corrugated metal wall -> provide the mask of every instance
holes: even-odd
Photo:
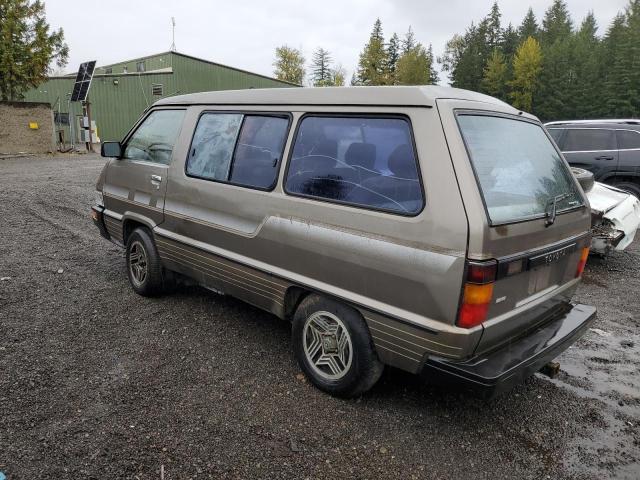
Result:
[[[92,120],[96,121],[99,136],[102,141],[113,140],[120,140],[145,109],[161,97],[152,94],[152,85],[162,85],[163,96],[205,91],[235,89],[289,87],[293,85],[263,76],[223,66],[175,53],[168,53],[146,58],[145,64],[164,69],[167,58],[172,65],[173,73],[154,73],[148,71],[142,74],[134,73],[136,60],[120,63],[118,69],[114,66],[114,74],[94,76],[89,96],[91,106]],[[51,104],[54,111],[68,112],[67,93],[71,93],[74,79],[56,77],[25,94],[25,101],[47,102]],[[72,103],[70,116],[77,132],[77,116],[81,115],[82,109],[80,103]],[[128,74],[116,74],[117,70],[122,71],[121,65],[129,65]],[[65,127],[65,138],[69,139],[69,128]]]
[[[114,64],[98,67],[96,69],[96,73],[106,73],[105,70],[109,66],[111,69],[113,74],[122,74],[126,66],[126,68],[128,73],[137,73],[137,62],[143,62],[145,71],[149,71],[167,68],[171,67],[172,57],[176,55],[171,52],[167,52],[167,53],[134,59]]]

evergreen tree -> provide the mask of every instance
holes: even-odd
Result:
[[[527,111],[532,111],[533,103],[533,98],[537,88],[542,64],[542,53],[539,43],[532,37],[528,37],[518,49],[514,58],[513,66],[514,76],[511,85],[513,89],[510,95],[513,99],[513,103],[514,107]]]
[[[276,59],[273,64],[275,68],[274,73],[277,79],[297,84],[302,85],[305,75],[305,71],[304,66],[305,60],[300,51],[294,48],[285,45],[276,48]]]
[[[577,76],[575,58],[575,39],[572,30],[572,21],[567,10],[566,3],[562,0],[555,0],[546,11],[540,35],[543,58],[542,69],[540,76],[540,87],[534,112],[544,120],[551,120],[575,118],[577,108],[575,94]]]
[[[472,24],[467,30],[465,34],[460,56],[451,73],[452,86],[477,91],[482,91],[482,80],[484,67],[488,58],[486,39],[487,23],[485,18],[478,26]]]
[[[597,36],[597,25],[593,12],[589,12],[575,36],[573,48],[573,61],[575,72],[575,78],[573,90],[574,118],[591,118],[596,117],[601,109],[602,99],[599,73],[599,67],[602,61],[601,50],[601,43]]]
[[[524,42],[527,38],[531,37],[537,39],[539,34],[539,27],[534,13],[531,7],[530,7],[522,23],[518,29],[518,31],[520,42]]]
[[[572,32],[572,22],[566,4],[564,0],[554,0],[553,3],[546,12],[543,20],[542,29],[540,33],[541,42],[543,46],[550,45],[559,40],[563,40],[569,37]]]
[[[0,0],[0,99],[4,101],[21,99],[26,90],[36,87],[45,81],[53,62],[60,68],[66,65],[69,51],[64,39],[63,30],[50,31],[50,26],[46,21],[44,4],[40,1],[22,0]]]
[[[499,47],[502,37],[502,32],[500,20],[501,15],[497,1],[492,6],[491,10],[486,19],[487,24],[486,39],[487,46],[490,51],[493,51]]]
[[[386,67],[388,63],[387,54],[384,43],[381,21],[377,18],[368,42],[361,53],[357,71],[357,83],[361,85],[382,85],[386,84]]]
[[[425,85],[431,83],[434,77],[438,78],[432,68],[432,54],[418,42],[413,48],[403,53],[398,61],[397,68],[397,80],[399,85]]]
[[[603,52],[602,56],[603,60],[600,71],[602,80],[604,94],[600,112],[602,116],[607,116],[616,117],[618,112],[628,109],[630,105],[627,100],[626,92],[623,91],[624,87],[624,67],[623,48],[625,44],[626,30],[626,20],[625,15],[619,13],[613,20],[607,31],[603,43]]]
[[[387,77],[388,75],[387,83],[391,85],[396,85],[396,73],[397,63],[400,57],[400,50],[401,46],[399,37],[395,32],[391,38],[387,47]]]
[[[493,52],[484,70],[484,74],[482,82],[483,90],[488,94],[506,101],[507,79],[508,70],[504,55],[497,47]]]
[[[626,10],[625,21],[626,27],[621,50],[621,54],[619,56],[624,74],[621,80],[621,90],[617,93],[620,98],[626,90],[627,93],[628,105],[618,111],[621,116],[625,116],[636,117],[640,116],[640,0],[630,0]]]
[[[402,53],[405,53],[413,49],[416,45],[415,35],[414,34],[412,30],[411,26],[409,26],[408,30],[402,42]]]
[[[432,44],[429,44],[427,51],[428,60],[429,68],[429,84],[434,85],[438,84],[440,80],[438,73],[435,68],[435,61]]]
[[[332,60],[329,52],[321,47],[318,47],[313,54],[311,69],[311,81],[314,86],[319,87],[331,85],[333,77],[330,65]]]
[[[533,112],[545,121],[550,120],[570,119],[574,117],[575,100],[573,96],[573,91],[575,80],[575,66],[572,61],[573,45],[573,38],[557,39],[551,46],[542,46],[543,60],[536,105]]]
[[[515,54],[518,47],[521,42],[518,32],[510,22],[509,25],[503,30],[501,39],[499,47],[502,52],[507,60],[510,60]]]

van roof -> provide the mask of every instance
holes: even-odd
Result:
[[[218,91],[195,93],[164,98],[157,101],[154,105],[197,104],[219,104],[240,105],[244,104],[261,105],[377,105],[433,107],[436,99],[460,99],[506,106],[507,104],[495,98],[482,94],[466,90],[448,87],[434,86],[377,86],[373,87],[320,87],[253,89]]]

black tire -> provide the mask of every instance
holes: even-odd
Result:
[[[580,168],[574,167],[570,167],[573,174],[577,179],[580,185],[585,193],[591,190],[594,184],[594,177],[593,173],[587,170]]]
[[[309,295],[299,305],[294,315],[292,329],[292,339],[294,354],[301,368],[314,385],[331,395],[347,398],[358,396],[370,389],[378,380],[383,372],[384,366],[377,357],[367,325],[361,315],[354,309],[342,303],[317,295]],[[312,323],[314,318],[328,319],[337,318],[343,326],[349,336],[351,355],[348,368],[344,369],[339,378],[326,378],[327,373],[319,373],[318,370],[326,367],[318,367],[312,363],[305,350],[306,336],[313,337],[309,332],[310,326],[305,332],[305,326]],[[321,356],[326,354],[324,339],[318,352]],[[334,345],[340,343],[336,340]]]
[[[635,183],[631,182],[619,182],[614,184],[614,186],[618,188],[634,195],[638,198],[640,199],[640,184]]]
[[[154,242],[150,232],[145,228],[140,227],[135,229],[129,236],[127,240],[126,253],[126,258],[127,274],[131,285],[134,291],[140,295],[150,297],[160,295],[166,291],[167,283],[164,270]],[[140,256],[141,252],[145,257],[145,264],[146,272],[143,279],[136,273],[134,273],[135,268],[132,264],[132,258],[136,253]]]

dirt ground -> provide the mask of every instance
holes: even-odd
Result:
[[[577,300],[598,307],[598,321],[587,335],[560,357],[562,372],[554,381],[538,375],[492,402],[430,386],[412,375],[388,368],[378,385],[361,399],[345,401],[323,394],[306,382],[291,355],[289,324],[231,298],[218,296],[201,288],[185,288],[165,298],[149,299],[134,295],[127,282],[122,251],[99,236],[89,217],[95,181],[104,161],[95,155],[0,159],[0,460],[0,469],[9,479],[117,479],[255,478],[604,479],[639,479],[640,470],[640,241],[604,261],[591,257]]]

